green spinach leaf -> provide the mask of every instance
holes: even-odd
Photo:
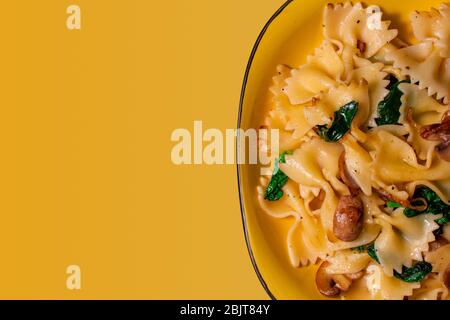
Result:
[[[435,192],[429,188],[424,186],[421,186],[415,190],[413,197],[415,199],[422,198],[426,200],[427,206],[426,210],[420,211],[408,208],[406,208],[404,212],[407,217],[414,217],[423,214],[432,214],[434,215],[443,214],[449,218],[450,210],[450,206],[443,202]]]
[[[374,243],[370,244],[367,248],[368,252],[368,254],[372,259],[378,263],[380,263],[380,261],[377,255]]]
[[[366,246],[364,245],[363,245],[356,247],[353,248],[351,249],[360,253],[365,252],[366,250]]]
[[[399,279],[409,283],[422,281],[432,270],[432,265],[429,263],[424,261],[420,261],[410,268],[403,266],[401,274],[396,271],[394,271],[394,276]]]
[[[401,208],[402,206],[401,204],[394,201],[388,201],[386,204],[387,207],[392,208]]]
[[[449,213],[445,213],[442,218],[435,220],[436,223],[439,224],[439,229],[435,230],[433,233],[435,236],[436,238],[444,233],[444,226],[448,223],[450,222],[450,215]]]
[[[284,163],[286,162],[285,158],[286,154],[293,154],[290,152],[283,152],[280,157],[275,159],[274,169],[272,175],[271,180],[266,190],[265,195],[265,199],[269,201],[276,201],[280,199],[283,195],[282,187],[287,183],[288,177],[281,171],[279,167],[279,163]]]
[[[404,93],[399,89],[399,85],[403,83],[410,83],[410,80],[399,81],[394,78],[396,82],[394,85],[391,81],[390,87],[390,91],[388,95],[378,104],[378,118],[375,119],[375,121],[378,126],[385,125],[393,124],[397,124],[400,117],[401,98]]]
[[[343,138],[346,133],[350,130],[352,122],[358,110],[358,102],[352,101],[345,105],[338,110],[334,114],[334,120],[329,128],[325,125],[316,126],[316,131],[319,136],[324,140],[328,142],[336,142]]]
[[[351,249],[360,253],[368,251],[367,252],[367,253],[372,259],[378,263],[380,263],[379,259],[377,255],[374,243],[372,243],[368,245],[363,245],[356,247],[355,247]]]

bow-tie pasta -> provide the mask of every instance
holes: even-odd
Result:
[[[443,3],[439,9],[411,13],[411,25],[416,42],[408,44],[398,37],[398,30],[391,28],[380,7],[346,3],[325,6],[322,24],[324,39],[301,66],[289,66],[282,60],[275,71],[269,94],[270,111],[265,114],[261,125],[268,129],[279,129],[279,154],[274,156],[270,175],[261,177],[257,188],[258,204],[273,220],[286,221],[286,256],[294,268],[316,265],[314,276],[318,291],[325,296],[347,299],[447,299],[450,285],[450,119],[449,111],[450,69],[450,6]],[[268,150],[272,148],[267,139],[261,139],[260,144]]]

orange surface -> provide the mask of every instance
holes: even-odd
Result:
[[[235,127],[243,75],[252,46],[263,25],[283,0],[170,1],[124,0],[61,0],[31,1],[3,1],[0,12],[1,58],[0,175],[0,237],[2,261],[0,265],[0,298],[102,298],[191,299],[229,298],[264,299],[268,298],[254,272],[245,247],[237,193],[235,166],[175,166],[170,162],[171,132],[178,128],[192,128],[194,120],[203,120],[204,126],[222,129]],[[81,291],[66,289],[66,267],[72,264],[81,266]],[[66,7],[75,3],[81,7],[81,30],[66,29]]]

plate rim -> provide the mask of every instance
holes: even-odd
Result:
[[[253,268],[261,284],[266,292],[272,300],[278,300],[270,290],[257,265],[253,252],[250,241],[244,204],[241,173],[241,166],[237,160],[240,159],[240,133],[242,117],[243,108],[247,84],[253,62],[260,44],[268,29],[273,22],[294,0],[287,0],[268,20],[259,34],[251,52],[247,65],[242,86],[238,111],[237,128],[236,158],[237,176],[240,210],[247,250],[250,257]]]

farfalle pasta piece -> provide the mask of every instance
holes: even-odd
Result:
[[[413,83],[418,82],[421,89],[426,88],[430,96],[436,95],[437,99],[444,99],[445,104],[449,102],[450,88],[450,8],[448,4],[442,4],[439,11],[435,9],[420,12],[416,11],[412,13],[410,19],[414,34],[419,43],[414,45],[398,49],[391,47],[386,55],[386,60],[394,62],[394,66],[400,68],[403,75],[410,77]]]
[[[290,250],[299,257],[299,265],[304,266],[311,264],[315,264],[320,259],[324,260],[329,253],[330,253],[326,231],[323,227],[321,222],[320,217],[310,215],[306,213],[307,209],[303,207],[301,219],[296,221],[295,229],[292,229],[292,237],[290,243]]]
[[[292,69],[290,77],[286,79],[286,86],[282,89],[289,99],[290,103],[294,105],[303,104],[311,101],[316,96],[322,92],[325,92],[332,88],[341,77],[344,71],[344,66],[336,47],[329,41],[325,41],[320,48],[316,49],[315,54],[307,58],[307,63],[296,69]]]
[[[394,67],[399,68],[403,76],[407,76],[411,78],[411,83],[418,83],[420,89],[427,89],[429,96],[436,95],[437,100],[444,99],[445,104],[449,102],[450,74],[450,59],[440,57],[440,51],[430,39],[408,47],[398,49],[394,47],[390,47],[387,51],[386,56],[386,60],[393,62]]]
[[[402,83],[398,88],[403,92],[400,122],[403,123],[408,133],[408,142],[414,149],[419,159],[425,162],[425,167],[429,168],[435,155],[434,151],[439,142],[423,139],[420,134],[422,126],[426,126],[431,124],[440,123],[442,119],[449,109],[447,105],[444,105],[427,95],[426,90],[420,89],[417,85],[408,83]]]
[[[443,284],[445,285],[444,280],[445,277],[450,277],[450,263],[450,243],[434,251],[427,253],[425,257],[426,261],[432,264],[433,268],[433,272],[437,273],[438,275],[437,279]]]
[[[349,135],[343,139],[342,144],[345,149],[345,161],[346,171],[351,178],[361,189],[364,194],[368,196],[372,195],[372,182],[373,178],[372,163],[373,161],[369,153],[357,142],[355,138]]]
[[[386,88],[389,84],[389,80],[386,80],[388,73],[384,71],[384,64],[380,63],[373,63],[369,60],[355,56],[354,55],[355,69],[349,72],[349,81],[361,82],[363,79],[367,82],[370,102],[369,112],[369,116],[366,122],[368,126],[375,127],[375,119],[377,116],[377,111],[378,103],[388,94],[388,90]]]
[[[404,140],[384,130],[375,132],[369,136],[368,144],[372,150],[370,153],[373,159],[373,169],[376,173],[377,178],[389,184],[407,182],[417,180],[441,180],[450,178],[450,167],[447,162],[439,158],[435,159],[429,168],[419,163],[414,149]]]
[[[323,20],[324,22],[324,34],[326,39],[331,39],[340,41],[348,46],[359,49],[359,54],[365,58],[369,58],[376,54],[381,48],[397,37],[398,31],[395,29],[389,29],[390,21],[381,21],[381,16],[379,12],[374,12],[366,10],[360,2],[354,5],[348,3],[335,5],[330,4],[325,8]],[[375,13],[379,19],[379,24],[372,28],[368,21]]]
[[[376,222],[382,226],[382,230],[379,236],[375,242],[375,248],[381,265],[385,273],[389,276],[393,276],[394,270],[401,273],[403,266],[411,267],[413,260],[422,260],[422,253],[428,251],[429,243],[435,240],[433,232],[439,228],[439,224],[435,223],[436,216],[428,214],[409,218],[403,214],[403,208],[399,208],[389,215],[384,214],[377,217]]]
[[[281,111],[274,110],[269,113],[269,116],[264,119],[264,124],[267,128],[274,129],[278,129],[279,139],[279,149],[284,150],[291,150],[296,148],[301,144],[301,139],[294,136],[292,131],[286,130],[286,114]],[[268,140],[266,137],[259,135],[260,145],[265,145],[269,148]]]
[[[313,107],[321,111],[323,115],[329,118],[333,116],[334,112],[338,110],[342,106],[352,101],[357,101],[359,105],[358,108],[359,119],[358,124],[361,124],[366,119],[369,107],[368,88],[367,82],[363,81],[357,83],[352,81],[349,85],[345,84],[341,84],[335,88],[332,88],[329,92],[319,95]]]
[[[443,246],[436,250],[428,253],[427,254],[425,258],[426,261],[433,264],[433,272],[439,273],[439,274],[443,275],[444,272],[450,264],[450,244],[446,244],[448,245]]]
[[[330,238],[332,235],[332,223],[335,210],[337,206],[338,199],[334,190],[345,194],[349,193],[347,186],[338,179],[339,171],[338,160],[344,149],[338,144],[331,145],[317,138],[302,144],[292,155],[286,155],[286,163],[281,163],[280,168],[290,179],[301,185],[312,187],[318,187],[325,192],[325,198],[321,210],[321,221]]]
[[[271,101],[272,103],[272,108],[265,120],[264,125],[269,128],[279,130],[280,142],[279,148],[283,150],[290,150],[298,147],[302,137],[312,128],[306,121],[303,116],[303,112],[296,107],[291,105],[288,98],[282,91],[283,86],[286,84],[285,80],[290,76],[291,68],[285,65],[277,65],[277,75],[273,79],[273,83],[269,90],[272,95]],[[295,119],[297,125],[295,127],[289,126],[290,119]],[[264,143],[268,144],[265,140],[261,142]]]
[[[328,121],[329,117],[328,113],[324,113],[320,110],[310,105],[294,105],[290,103],[289,98],[285,93],[286,80],[291,77],[292,68],[285,65],[277,65],[277,74],[273,79],[273,83],[270,89],[272,96],[272,101],[273,107],[264,123],[267,127],[279,130],[280,140],[280,148],[283,150],[290,150],[298,147],[301,140],[315,125]]]
[[[327,124],[333,116],[334,112],[344,105],[352,101],[358,102],[358,111],[352,123],[351,130],[352,134],[359,140],[365,141],[366,135],[361,129],[368,120],[370,113],[370,108],[369,87],[368,82],[364,79],[357,83],[352,81],[348,84],[341,84],[328,92],[320,95],[314,105],[315,112],[319,112],[327,118],[327,122],[317,123],[314,125]]]
[[[402,116],[399,121],[406,124],[406,110],[408,107],[412,109],[415,122],[419,125],[424,126],[437,123],[440,123],[445,114],[449,112],[449,106],[441,103],[430,97],[424,89],[420,89],[418,85],[407,83],[403,83],[399,85],[399,89],[403,92],[402,101]]]
[[[354,250],[347,249],[336,252],[333,256],[328,257],[327,260],[329,264],[327,268],[327,273],[332,274],[354,274],[359,272],[365,270],[369,263],[370,263],[371,259],[366,253],[362,253],[354,252]]]
[[[325,42],[321,49],[312,57],[306,65],[292,71],[292,77],[286,79],[287,86],[281,90],[289,97],[290,103],[296,105],[298,115],[289,117],[290,121],[287,125],[287,129],[301,130],[302,134],[317,125],[329,122],[334,112],[343,105],[353,100],[358,101],[359,105],[359,111],[354,122],[355,135],[360,139],[364,139],[364,135],[358,128],[366,125],[369,118],[374,112],[378,103],[387,93],[386,87],[389,82],[386,78],[387,73],[382,70],[383,66],[381,63],[373,63],[368,60],[356,56],[351,52],[349,58],[352,62],[351,69],[344,79],[340,79],[343,73],[343,67],[341,57],[330,42]],[[320,64],[315,60],[322,59],[325,53],[327,57],[332,55],[339,63],[339,68],[330,68],[326,69],[324,65],[332,62],[326,59]],[[320,81],[311,80],[310,71],[314,74],[313,78]],[[342,57],[346,50],[341,53]]]
[[[439,10],[433,8],[429,11],[416,11],[412,13],[410,18],[415,38],[421,41],[432,39],[436,41],[436,45],[439,49],[441,57],[450,58],[450,8],[449,4],[442,3]]]
[[[328,247],[325,232],[321,230],[320,220],[307,214],[303,201],[299,196],[298,185],[291,180],[282,188],[285,195],[280,201],[275,202],[271,202],[264,199],[264,190],[268,183],[267,179],[262,178],[261,185],[258,189],[258,200],[262,209],[269,215],[277,219],[294,218],[294,222],[289,229],[286,239],[289,257],[291,264],[295,267],[311,263],[315,263],[319,258],[324,259],[328,253]]]
[[[447,287],[440,281],[436,275],[430,275],[422,282],[421,287],[415,290],[412,296],[407,299],[409,300],[445,300],[448,296],[449,291]]]
[[[258,188],[258,198],[261,206],[272,218],[282,219],[290,217],[295,217],[299,216],[301,208],[299,201],[300,197],[296,195],[299,193],[294,183],[290,181],[283,187],[283,191],[290,196],[283,197],[282,201],[266,201],[264,198],[264,191],[267,186],[269,182],[266,177],[260,177],[260,185]]]
[[[393,277],[386,275],[378,264],[372,263],[367,269],[367,274],[364,278],[367,288],[371,295],[372,299],[379,300],[401,300],[412,295],[414,290],[420,288],[420,283],[408,283]]]
[[[432,163],[435,154],[435,150],[439,143],[440,142],[427,140],[422,138],[420,134],[421,127],[415,121],[413,117],[411,112],[405,125],[409,133],[408,138],[408,143],[412,146],[415,151],[419,160],[425,161],[425,167],[429,169]]]
[[[272,94],[272,100],[274,104],[276,109],[282,109],[289,105],[289,101],[286,95],[283,94],[283,88],[286,84],[286,79],[289,78],[292,70],[293,69],[286,65],[278,65],[276,70],[278,74],[272,78],[273,83],[269,90]]]

